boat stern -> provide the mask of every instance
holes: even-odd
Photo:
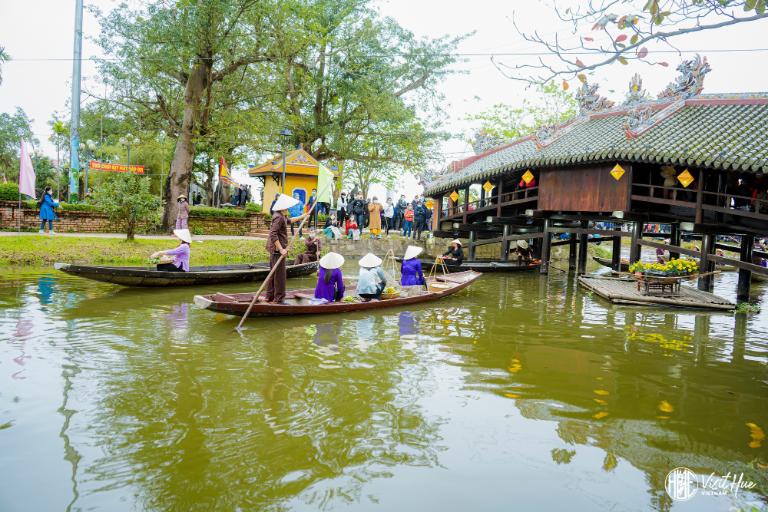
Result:
[[[66,263],[65,263],[58,262],[54,263],[54,269],[59,270],[66,271],[70,266],[70,264]]]

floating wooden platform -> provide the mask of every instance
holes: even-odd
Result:
[[[680,295],[653,295],[647,296],[638,291],[636,281],[632,278],[601,277],[595,276],[581,276],[577,279],[581,285],[613,303],[633,305],[660,305],[680,308],[695,309],[733,310],[736,305],[714,294],[686,286],[680,286]]]

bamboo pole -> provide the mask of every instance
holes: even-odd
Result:
[[[248,316],[252,308],[266,285],[272,277],[275,271],[279,266],[281,262],[285,259],[292,244],[297,239],[303,228],[306,222],[311,216],[313,211],[319,202],[315,200],[313,204],[299,226],[299,228],[288,242],[287,246],[285,247],[286,253],[281,255],[277,262],[270,270],[269,274],[263,282],[258,290],[254,295],[247,309],[235,330],[240,330],[245,320]],[[333,181],[331,179],[321,193],[324,193]],[[319,191],[317,198],[322,195]]]

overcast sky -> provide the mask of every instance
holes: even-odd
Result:
[[[5,46],[13,60],[3,65],[3,83],[0,87],[0,112],[11,112],[19,105],[34,119],[34,130],[46,153],[53,156],[54,150],[47,140],[49,133],[47,122],[55,111],[64,111],[70,93],[71,59],[73,46],[74,0],[0,0],[0,45]],[[459,52],[463,54],[513,53],[536,50],[515,33],[511,20],[514,12],[519,25],[543,34],[557,34],[569,38],[568,28],[555,18],[549,1],[521,0],[475,0],[471,2],[448,2],[444,0],[379,0],[376,4],[383,15],[391,17],[418,36],[429,37],[475,33],[461,44]],[[708,58],[713,70],[705,79],[705,92],[747,92],[768,90],[768,51],[740,52],[724,50],[768,48],[768,20],[710,31],[675,40],[675,46],[684,51],[699,51]],[[451,132],[468,134],[473,126],[463,118],[500,102],[518,105],[527,92],[522,84],[506,79],[494,66],[486,54],[466,58],[458,67],[466,72],[449,77],[440,88],[447,101],[449,117],[445,121],[445,128]],[[653,52],[669,47],[650,46],[651,54],[670,62],[669,68],[635,63],[625,66],[617,64],[600,70],[592,79],[600,84],[602,93],[617,101],[622,101],[632,73],[641,72],[646,89],[654,95],[676,76],[675,66],[682,60],[676,53],[658,54]],[[471,148],[463,139],[457,138],[443,145],[442,164],[471,155]],[[98,32],[98,24],[86,14],[84,25],[84,58],[100,55],[98,49],[86,38]],[[91,88],[98,87],[95,65],[84,61],[82,75]],[[113,0],[86,0],[86,5],[94,4],[107,9],[118,3]],[[499,57],[513,65],[532,57],[509,56]],[[646,1],[639,0],[637,13]]]

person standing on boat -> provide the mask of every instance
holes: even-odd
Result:
[[[366,300],[379,299],[383,291],[386,287],[386,277],[381,267],[383,261],[372,253],[368,253],[358,262],[361,267],[356,291],[359,296]]]
[[[157,271],[189,272],[190,268],[189,264],[190,258],[190,247],[192,239],[188,229],[175,229],[172,234],[181,241],[180,245],[173,250],[157,251],[150,256],[153,258],[157,258],[161,256],[173,256],[173,262],[157,264]]]
[[[338,302],[343,298],[345,289],[341,269],[344,263],[344,258],[339,254],[334,252],[330,252],[320,259],[319,264],[318,279],[314,296],[318,299],[324,299],[330,302]]]
[[[41,221],[39,234],[45,234],[45,223],[48,222],[49,231],[49,235],[54,235],[55,233],[53,229],[53,221],[56,220],[56,215],[54,209],[59,206],[59,202],[52,199],[52,189],[50,186],[46,186],[43,195],[40,200],[38,206],[40,211],[39,213],[39,217]]]
[[[175,229],[188,229],[188,222],[190,207],[189,209],[189,204],[185,195],[179,195],[177,199],[178,206],[176,224]]]
[[[286,257],[280,257],[287,255],[288,240],[287,235],[287,227],[289,223],[299,222],[308,216],[306,212],[295,218],[288,218],[288,210],[300,202],[296,199],[282,193],[275,202],[272,212],[273,216],[269,232],[266,248],[270,258],[270,269],[275,269],[267,284],[266,298],[268,302],[277,303],[282,303],[285,297],[285,292],[287,277]]]
[[[463,254],[462,244],[460,240],[456,239],[451,242],[448,250],[443,254],[442,258],[447,264],[454,265],[462,265],[464,255]]]
[[[408,246],[405,252],[401,268],[401,286],[407,286],[424,285],[425,283],[421,262],[418,257],[423,251],[423,247],[413,246]]]

